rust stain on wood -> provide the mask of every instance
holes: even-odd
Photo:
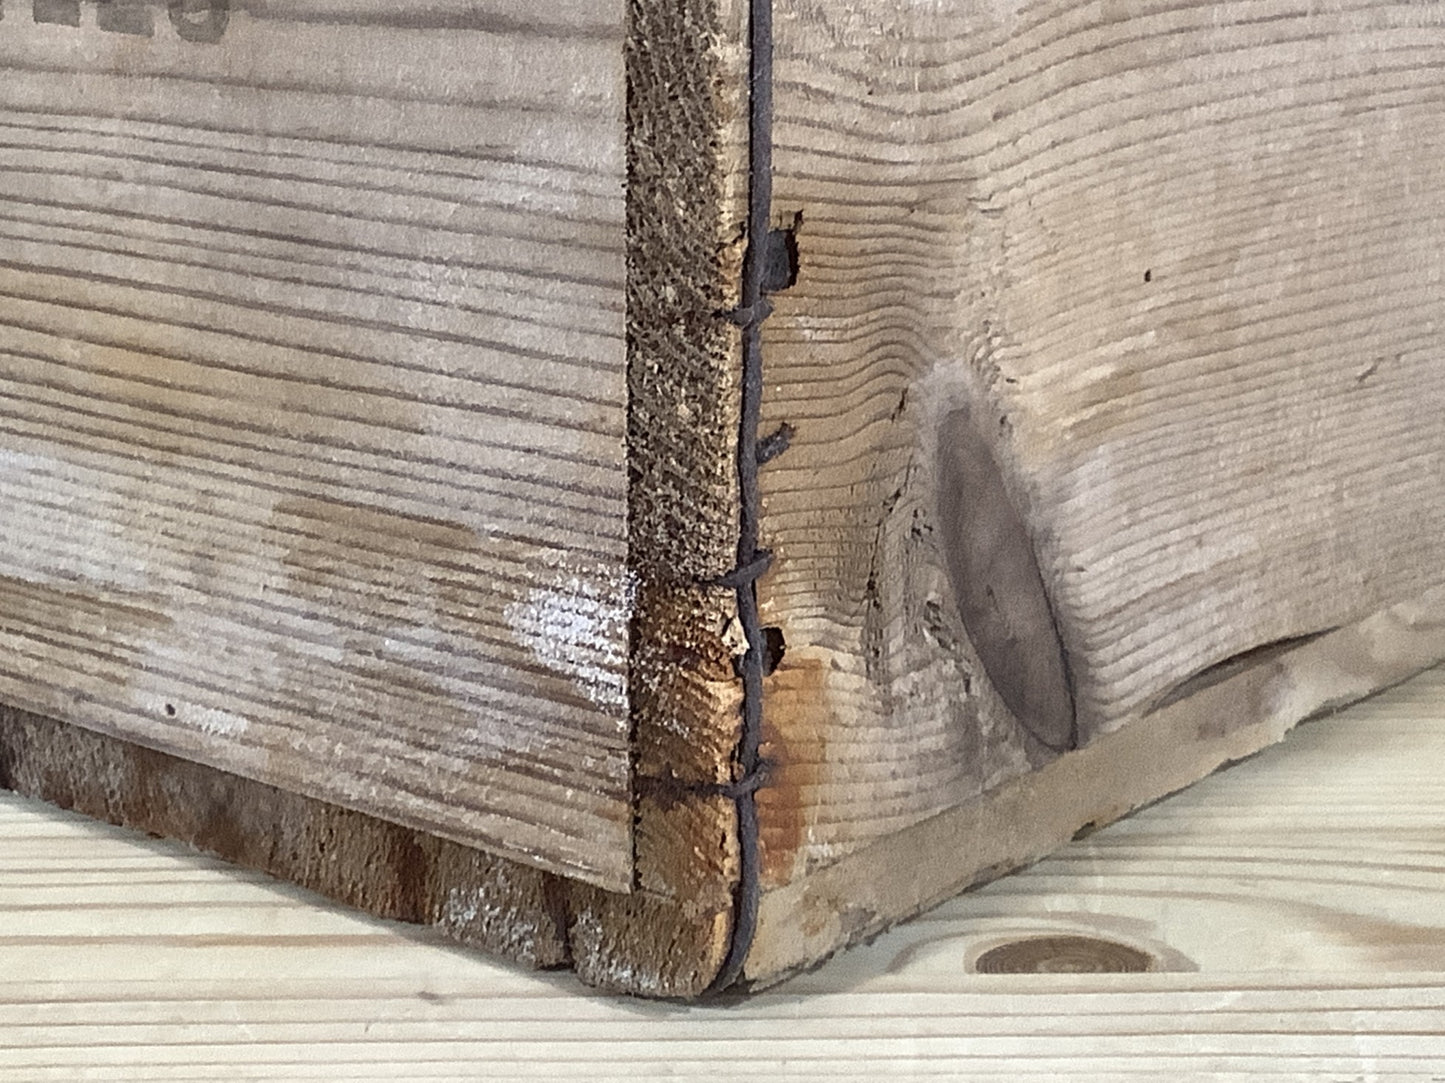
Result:
[[[828,662],[821,657],[789,654],[768,681],[762,755],[768,766],[767,783],[758,793],[763,884],[786,884],[798,871],[799,856],[806,850],[811,815],[817,814],[815,795],[827,763],[829,727],[839,722],[828,710]]]

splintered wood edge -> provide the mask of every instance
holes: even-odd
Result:
[[[1102,826],[1281,740],[1297,723],[1397,684],[1445,658],[1445,592],[1435,591],[1419,601],[1397,605],[1254,665],[1153,712],[971,802],[892,835],[856,853],[762,895],[758,933],[747,961],[745,979],[753,990],[767,987],[962,891],[1040,859],[1069,841],[1081,829]]]
[[[0,706],[0,786],[97,819],[182,842],[385,918],[428,925],[460,943],[536,967],[574,967],[583,980],[611,990],[671,997],[693,997],[706,990],[731,940],[731,883],[724,871],[681,851],[728,819],[729,800],[643,798],[638,819],[648,850],[665,868],[658,883],[628,895],[612,894],[520,863],[74,726]],[[1038,859],[1067,842],[1080,828],[1104,825],[1227,764],[1277,742],[1300,720],[1399,682],[1445,657],[1445,592],[1395,607],[1242,670],[966,805],[917,825],[762,897],[759,929],[744,972],[750,989],[761,989],[972,886]],[[726,854],[726,837],[712,843]]]

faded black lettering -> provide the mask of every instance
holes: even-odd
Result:
[[[148,0],[100,0],[97,13],[97,24],[100,29],[110,32],[151,37],[154,33],[154,21]]]
[[[104,32],[152,38],[156,33],[156,8],[161,0],[30,0],[31,17],[35,23],[80,28],[82,24],[83,8],[86,3],[93,2],[96,7],[96,27]],[[221,40],[229,26],[230,0],[167,0],[169,22],[179,37],[192,43],[214,43]],[[4,19],[6,0],[0,0],[0,22]]]
[[[226,31],[229,21],[229,0],[169,0],[169,19],[179,35],[185,40],[200,43],[214,43],[220,40]]]
[[[81,23],[81,7],[80,0],[32,0],[32,15],[34,22],[79,27]]]

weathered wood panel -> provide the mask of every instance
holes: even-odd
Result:
[[[509,0],[399,7],[374,0],[166,4],[6,3],[0,29],[0,639],[0,700],[624,891],[633,879],[626,670],[631,583],[627,567],[623,13],[622,0],[570,0],[538,8]]]
[[[1439,5],[1154,2],[998,4],[969,0],[891,6],[779,2],[776,217],[799,224],[802,275],[768,325],[768,424],[791,423],[793,448],[764,471],[764,534],[778,558],[764,586],[765,612],[789,646],[767,692],[773,786],[761,793],[767,878],[774,886],[1000,784],[1145,714],[1218,666],[1259,647],[1344,626],[1445,579],[1445,291],[1445,103],[1440,75],[1445,39]],[[981,584],[969,574],[991,568],[986,548],[967,560],[968,531],[1009,533],[1019,523],[1037,558],[1047,602],[998,617],[1016,655],[972,646],[968,596],[1027,576]],[[1043,660],[1056,634],[1066,659],[1074,711],[1024,718],[1008,684],[1057,680]],[[949,478],[990,478],[996,506],[947,507]],[[968,470],[950,458],[982,442]],[[961,417],[985,438],[960,441]]]

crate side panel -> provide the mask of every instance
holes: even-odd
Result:
[[[573,0],[539,9],[510,0],[405,9],[371,0],[232,5],[77,5],[79,26],[44,5],[7,3],[0,38],[0,503],[0,701],[622,891],[632,880],[626,633],[633,589],[627,562],[623,3]]]

